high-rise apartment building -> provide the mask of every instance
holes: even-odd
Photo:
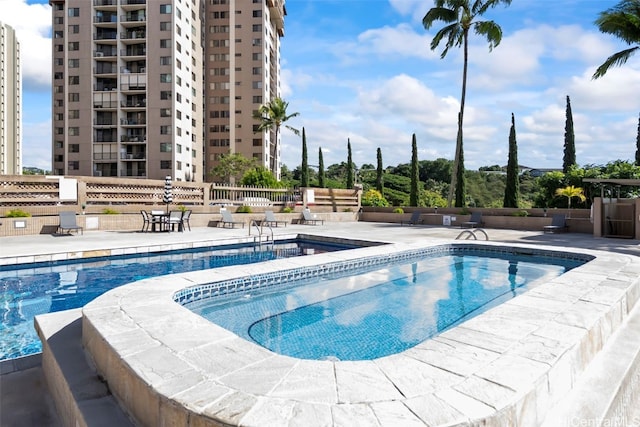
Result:
[[[210,172],[222,154],[238,153],[248,158],[253,158],[261,165],[272,171],[276,177],[280,178],[281,158],[279,136],[275,131],[256,132],[258,124],[253,115],[260,105],[280,96],[280,37],[284,36],[284,19],[286,12],[284,0],[207,0],[205,8],[205,123],[205,169]]]
[[[280,38],[284,33],[285,0],[50,0],[53,17],[53,119],[52,124],[53,172],[62,175],[83,175],[164,179],[168,174],[177,180],[201,181],[213,179],[209,172],[223,154],[236,153],[256,159],[279,177],[281,160],[278,136],[275,131],[254,133],[257,123],[253,116],[257,108],[280,94]]]
[[[0,22],[0,174],[22,174],[22,146],[21,123],[21,110],[22,106],[21,93],[22,85],[20,61],[20,45],[16,38],[14,29],[10,26]]]
[[[53,25],[53,109],[52,132],[53,174],[160,179],[170,176],[175,180],[201,182],[203,175],[203,118],[202,13],[200,0],[51,0]]]

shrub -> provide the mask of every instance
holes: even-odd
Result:
[[[294,211],[293,208],[287,206],[283,208],[282,207],[282,212],[285,213],[292,213]]]
[[[177,206],[178,210],[182,211],[180,212],[185,212],[187,210],[186,206],[182,205],[183,204],[178,204]]]
[[[378,191],[374,189],[370,189],[363,194],[361,202],[362,206],[367,206],[384,207],[389,206],[389,204],[385,197]]]
[[[527,210],[521,210],[513,213],[513,216],[522,217],[527,217],[529,215]]]
[[[6,215],[7,218],[16,217],[29,217],[33,216],[29,213],[20,209],[12,209],[7,212]]]
[[[119,213],[115,210],[110,208],[107,208],[103,209],[102,213],[108,215],[115,215]]]
[[[237,208],[236,213],[252,213],[252,210],[250,206],[249,206],[244,205]]]
[[[402,208],[398,207],[393,210],[393,213],[402,214],[404,213],[404,210]]]

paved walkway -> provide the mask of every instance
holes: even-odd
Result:
[[[0,259],[18,259],[22,257],[46,254],[154,245],[168,245],[181,242],[210,240],[214,245],[228,239],[235,239],[249,236],[249,229],[195,228],[183,233],[156,233],[88,231],[83,235],[62,236],[38,235],[0,238]],[[41,367],[38,366],[0,376],[0,425],[4,427],[21,426],[56,427],[60,426],[44,381]],[[319,226],[292,225],[273,229],[275,236],[303,233],[369,240],[396,242],[408,242],[425,239],[454,239],[462,230],[458,228],[427,226],[400,226],[396,224],[370,223],[331,223]],[[550,234],[535,232],[486,229],[491,241],[555,246],[560,247],[576,247],[617,252],[640,256],[640,241],[623,239],[595,238],[589,235],[572,233]],[[251,232],[256,233],[255,227]]]

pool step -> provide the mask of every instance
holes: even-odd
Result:
[[[637,303],[624,322],[607,342],[605,346],[594,358],[567,396],[548,412],[542,427],[583,426],[615,426],[636,427],[640,426],[640,303]]]
[[[34,324],[42,343],[42,365],[45,378],[63,426],[90,426],[94,427],[109,426],[135,426],[125,414],[86,358],[82,345],[82,309],[64,311],[36,316]]]

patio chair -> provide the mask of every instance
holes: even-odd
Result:
[[[148,212],[144,210],[140,210],[141,216],[142,214],[143,222],[141,232],[147,232],[149,228],[151,220],[150,216]]]
[[[413,211],[411,217],[408,221],[401,221],[401,226],[405,224],[414,225],[425,222],[420,218],[420,217],[422,213],[421,211]]]
[[[190,224],[190,215],[191,217],[192,210],[185,210],[183,213],[182,217],[183,229],[185,225],[188,227],[189,231],[191,231]]]
[[[563,214],[554,214],[552,217],[552,221],[551,225],[544,226],[543,229],[544,233],[552,233],[558,231],[566,231],[568,228],[566,221],[566,216]]]
[[[83,227],[77,225],[76,220],[76,213],[72,211],[64,211],[59,213],[59,223],[57,231],[62,234],[67,230],[67,234],[71,234],[72,229],[76,231],[80,230],[81,234],[83,234]]]
[[[180,232],[184,231],[183,222],[183,212],[179,210],[171,210],[166,218],[166,229],[169,231],[175,231],[175,226],[178,225],[178,231]]]
[[[278,227],[279,224],[284,224],[285,228],[288,222],[286,221],[278,221],[275,217],[274,212],[270,210],[266,210],[265,213],[265,219],[261,221],[261,224],[269,226],[273,226]]]
[[[317,217],[317,215],[311,213],[311,212],[308,208],[304,208],[302,212],[303,216],[301,220],[302,225],[303,224],[307,224],[316,225],[319,221],[322,225],[325,221]]]
[[[471,215],[470,220],[462,223],[460,227],[473,228],[484,225],[484,223],[482,219],[482,212],[472,212]]]
[[[222,214],[222,220],[219,222],[221,223],[223,227],[227,227],[228,224],[231,228],[235,228],[236,223],[237,224],[241,224],[243,229],[244,227],[244,221],[234,221],[232,216],[230,212],[225,208],[221,208],[220,211],[221,216]]]

